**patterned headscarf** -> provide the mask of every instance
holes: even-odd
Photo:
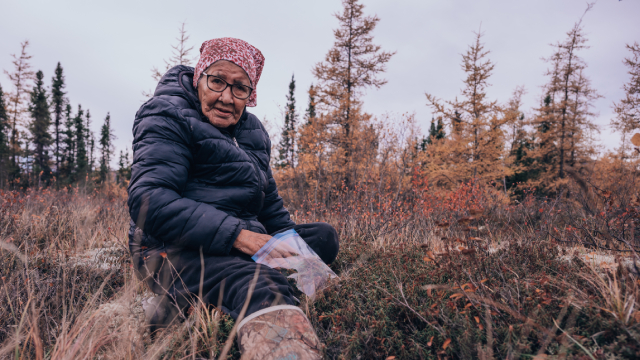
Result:
[[[257,103],[257,93],[256,88],[262,72],[264,64],[264,57],[258,49],[242,40],[233,38],[219,38],[206,41],[201,45],[200,51],[201,55],[195,69],[193,83],[195,88],[202,73],[205,70],[213,63],[220,60],[226,60],[232,62],[242,68],[247,74],[254,89],[246,105],[253,108]]]

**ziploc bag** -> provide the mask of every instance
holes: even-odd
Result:
[[[251,258],[256,262],[274,268],[295,270],[296,272],[287,277],[295,279],[297,287],[310,298],[313,300],[317,292],[325,288],[331,279],[338,277],[320,258],[299,235],[293,228],[284,232],[275,235],[259,250]]]

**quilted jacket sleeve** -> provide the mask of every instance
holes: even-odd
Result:
[[[205,253],[216,255],[224,255],[228,254],[238,234],[243,228],[243,222],[210,205],[182,197],[181,194],[187,183],[192,157],[190,146],[191,130],[188,122],[176,111],[169,106],[163,106],[161,99],[154,99],[143,106],[136,116],[133,146],[134,153],[128,203],[131,217],[139,228],[159,241],[195,250],[201,247]]]
[[[271,234],[285,228],[296,225],[290,218],[290,214],[283,204],[283,200],[278,193],[276,183],[270,165],[267,170],[267,184],[265,192],[265,198],[263,207],[259,214],[258,219],[265,227],[268,233]],[[271,143],[267,136],[267,150],[270,156]]]

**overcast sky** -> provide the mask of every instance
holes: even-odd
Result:
[[[261,118],[277,124],[282,124],[280,108],[284,105],[291,75],[295,73],[297,106],[301,113],[307,104],[307,89],[314,80],[311,74],[312,66],[322,60],[334,41],[332,30],[338,26],[334,14],[342,9],[340,0],[309,1],[305,0],[168,1],[154,0],[70,1],[0,0],[0,69],[12,70],[10,54],[18,53],[21,41],[29,39],[34,70],[43,70],[49,85],[57,61],[61,62],[65,72],[68,96],[75,109],[78,103],[91,110],[94,131],[98,132],[105,115],[110,111],[117,138],[115,142],[118,151],[131,144],[131,129],[135,113],[145,99],[140,92],[156,88],[150,70],[154,66],[163,67],[163,59],[169,58],[180,24],[184,21],[196,54],[202,41],[218,37],[236,37],[248,41],[263,52],[267,61],[258,88],[258,106],[249,110]],[[461,55],[475,38],[473,33],[481,27],[489,57],[496,65],[490,81],[489,98],[505,103],[516,86],[524,85],[528,92],[524,99],[526,113],[539,103],[546,65],[542,58],[552,54],[551,44],[565,39],[567,33],[584,12],[587,3],[583,0],[437,0],[363,0],[366,15],[375,14],[381,19],[374,33],[375,41],[385,50],[398,52],[389,63],[385,77],[389,83],[380,89],[369,89],[364,99],[365,110],[374,115],[414,113],[424,130],[432,117],[423,93],[427,92],[446,100],[455,98],[462,87]],[[623,97],[622,85],[630,79],[622,59],[630,55],[624,44],[640,41],[640,0],[600,0],[582,22],[591,47],[580,54],[588,64],[587,75],[602,96],[595,108],[599,115],[595,121],[601,128],[600,142],[606,148],[616,147],[620,137],[610,132],[607,125],[612,116],[611,104]],[[6,92],[11,90],[8,78],[0,73],[0,83]]]

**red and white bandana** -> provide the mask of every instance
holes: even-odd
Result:
[[[203,71],[207,69],[212,64],[220,60],[227,60],[241,67],[247,74],[254,89],[249,98],[246,106],[253,107],[257,105],[257,93],[256,89],[264,66],[264,57],[258,49],[243,40],[232,38],[219,38],[206,41],[201,45],[200,51],[201,55],[195,69],[193,81],[194,87],[197,87],[197,83]]]

